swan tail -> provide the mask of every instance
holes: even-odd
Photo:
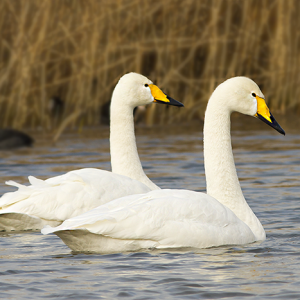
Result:
[[[37,187],[42,187],[40,188],[47,187],[50,185],[46,183],[46,181],[39,179],[33,176],[28,176],[28,179],[31,185]]]
[[[28,199],[29,197],[40,189],[44,188],[49,187],[49,184],[48,184],[44,181],[36,178],[32,176],[29,176],[28,178],[31,185],[27,186],[16,182],[11,180],[5,182],[6,184],[7,185],[15,187],[19,189],[13,192],[8,192],[3,195],[0,199],[0,213],[1,215],[2,211],[10,206],[24,200]],[[6,213],[6,211],[3,212]]]
[[[23,185],[11,180],[8,181],[6,181],[5,184],[11,186],[18,187],[16,188],[21,189],[27,186]]]

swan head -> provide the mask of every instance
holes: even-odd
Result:
[[[253,116],[261,120],[276,130],[280,133],[285,135],[285,132],[277,122],[269,110],[266,104],[264,96],[257,84],[249,78],[245,77],[233,77],[220,84],[215,91],[217,94],[219,99],[223,99],[226,103],[224,103],[228,108],[231,112],[236,111],[248,115]]]
[[[130,105],[133,109],[135,107],[152,103],[159,103],[171,105],[176,106],[183,107],[184,105],[168,96],[164,93],[150,80],[146,77],[136,73],[132,72],[122,76],[119,81],[115,88],[114,94],[119,96],[115,98],[117,98],[126,101],[126,105]]]

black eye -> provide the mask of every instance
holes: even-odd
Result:
[[[256,97],[256,94],[254,93],[251,94],[253,95],[251,96]]]
[[[143,86],[147,87],[150,85],[146,84]]]

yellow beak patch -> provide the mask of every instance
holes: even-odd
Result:
[[[258,117],[258,114],[262,116],[264,118],[271,123],[272,123],[271,118],[270,119],[271,115],[269,109],[266,104],[264,99],[258,96],[256,96],[257,102],[257,112],[255,116],[256,117]]]
[[[167,95],[162,92],[156,85],[152,84],[150,84],[149,87],[151,91],[151,93],[154,99],[154,102],[160,101],[168,103],[171,101],[167,98]]]

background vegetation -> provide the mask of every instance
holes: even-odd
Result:
[[[61,128],[66,126],[91,125],[99,124],[105,118],[105,105],[110,99],[113,88],[120,76],[129,71],[142,73],[154,81],[169,95],[185,104],[185,109],[177,110],[151,106],[146,115],[145,120],[149,125],[155,122],[173,122],[180,119],[187,121],[202,117],[209,96],[217,84],[232,76],[243,75],[251,77],[259,84],[268,100],[269,105],[273,111],[278,110],[284,112],[289,109],[300,111],[300,83],[299,70],[300,48],[300,1],[295,0],[122,0],[0,0],[0,127],[11,127],[18,128],[27,127],[48,129],[60,124]],[[64,102],[64,112],[60,113],[61,101],[53,109],[50,99],[54,96],[58,97]]]

